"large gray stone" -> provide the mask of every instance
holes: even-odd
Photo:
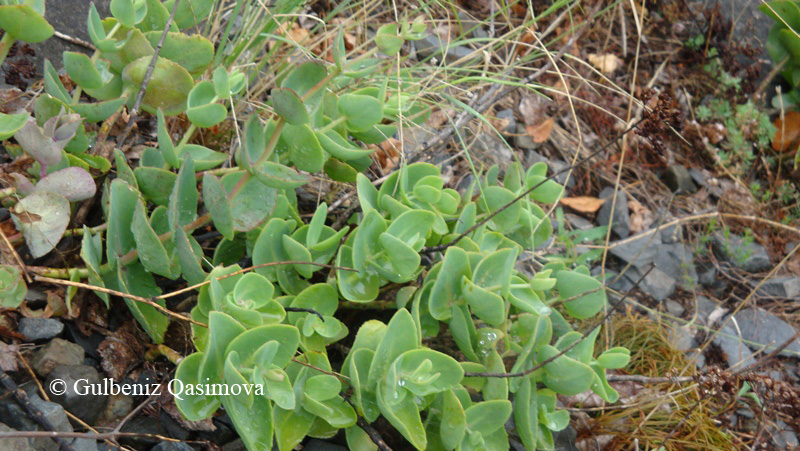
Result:
[[[792,337],[797,332],[791,325],[761,308],[756,307],[744,309],[734,315],[744,340],[755,344],[748,344],[754,351],[766,346],[765,352],[768,353],[774,350]],[[800,338],[791,342],[780,354],[786,356],[800,356]]]
[[[755,363],[755,359],[750,349],[740,338],[734,326],[729,322],[722,327],[712,341],[714,343],[720,347],[726,359],[729,368],[741,369]]]
[[[693,254],[690,248],[682,244],[662,244],[657,236],[650,234],[615,246],[610,249],[610,253],[622,261],[625,265],[630,264],[631,266],[625,274],[629,281],[634,282],[647,272],[652,264],[653,268],[640,284],[641,288],[657,300],[662,301],[672,294],[676,286],[680,286],[687,290],[696,286],[698,278],[697,272],[693,263]]]
[[[800,277],[781,276],[779,277],[774,277],[767,280],[758,288],[757,295],[786,299],[800,300]],[[750,283],[752,283],[754,287],[758,285],[757,280]]]
[[[36,449],[30,444],[28,439],[23,437],[16,437],[12,438],[6,438],[0,439],[0,449],[7,451],[36,451]],[[0,424],[0,432],[16,432],[17,430],[9,427],[1,422]]]
[[[422,60],[430,57],[441,58],[445,53],[445,63],[452,64],[463,59],[459,65],[468,63],[472,59],[477,58],[477,54],[473,50],[463,46],[458,45],[454,45],[442,39],[435,33],[429,33],[420,40],[414,41],[414,44],[418,59]]]
[[[693,193],[698,190],[689,171],[684,166],[676,165],[672,165],[666,169],[662,177],[665,184],[669,187],[671,191],[677,194],[688,194]]]
[[[745,243],[741,237],[730,233],[727,237],[721,233],[716,233],[712,238],[712,249],[717,257],[737,268],[750,272],[758,272],[767,270],[771,268],[771,264],[769,256],[765,248],[759,244],[753,243]]]
[[[600,193],[598,197],[602,199],[606,199],[606,201],[597,213],[597,221],[599,225],[608,225],[612,219],[612,203],[614,208],[612,230],[618,237],[625,238],[630,235],[630,217],[627,202],[627,194],[622,190],[618,190],[616,202],[613,201],[614,187],[606,187]]]
[[[37,352],[31,362],[34,371],[40,376],[45,377],[56,367],[62,365],[79,365],[83,363],[84,355],[83,349],[78,345],[59,338],[55,338],[44,346],[42,349]]]
[[[62,406],[68,411],[89,424],[93,424],[105,408],[108,396],[101,389],[103,384],[96,368],[84,365],[63,365],[55,368],[51,371],[46,380],[45,386],[49,387],[52,381],[59,380],[64,381],[64,388],[63,393],[48,393],[51,399]]]

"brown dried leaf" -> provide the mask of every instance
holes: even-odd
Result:
[[[140,331],[131,320],[112,333],[108,335],[104,341],[98,346],[97,351],[102,358],[101,365],[108,375],[118,381],[122,380],[126,375],[131,367],[140,361],[145,352],[143,344],[147,341],[147,337]]]
[[[635,234],[650,228],[655,219],[653,213],[647,208],[635,199],[628,200],[628,205],[630,212],[630,226],[631,234]]]
[[[611,74],[617,70],[624,63],[618,56],[611,54],[598,54],[592,53],[587,56],[588,60],[593,66],[606,75]]]
[[[534,126],[526,125],[526,133],[532,138],[534,142],[539,143],[545,142],[549,137],[554,125],[554,121],[553,118],[548,118],[543,122]]]
[[[779,117],[774,121],[775,133],[772,142],[773,149],[777,151],[785,151],[796,147],[800,138],[800,113],[793,111],[788,111],[784,116],[784,121]]]
[[[596,213],[606,201],[605,199],[601,199],[589,196],[579,196],[575,197],[564,197],[560,199],[560,203],[576,211],[583,213]]]

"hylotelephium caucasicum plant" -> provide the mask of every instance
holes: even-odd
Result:
[[[497,166],[489,169],[462,193],[446,187],[438,167],[425,163],[403,164],[377,188],[362,172],[371,164],[369,145],[393,136],[404,117],[422,121],[426,112],[400,84],[401,72],[392,82],[386,57],[396,55],[407,41],[423,38],[427,25],[419,18],[380,27],[373,39],[374,48],[348,61],[341,31],[333,42],[332,63],[315,60],[270,69],[280,73],[266,107],[249,115],[231,165],[225,152],[189,142],[197,130],[213,127],[228,119],[232,102],[248,88],[246,71],[225,68],[209,39],[183,32],[210,14],[214,1],[112,0],[112,17],[102,20],[93,6],[86,24],[97,51],[91,56],[66,51],[63,65],[75,86],[70,93],[49,62],[45,69],[45,92],[36,101],[33,117],[26,113],[0,116],[0,139],[16,138],[22,152],[36,160],[28,176],[15,179],[13,217],[34,257],[50,253],[64,234],[75,202],[95,196],[95,177],[108,173],[112,162],[90,151],[85,123],[105,122],[133,104],[144,80],[149,79],[140,108],[157,116],[157,148],[146,148],[134,169],[120,150],[113,150],[116,179],[106,178],[101,191],[105,228],[83,230],[81,257],[85,266],[58,275],[123,294],[129,309],[154,343],[162,344],[169,323],[159,279],[180,279],[197,288],[197,303],[191,312],[194,352],[181,360],[174,376],[185,386],[209,384],[260,386],[259,392],[184,393],[174,401],[187,420],[200,421],[224,408],[249,450],[292,449],[306,437],[331,437],[343,428],[351,450],[377,449],[358,421],[373,423],[381,416],[416,449],[508,449],[508,419],[526,448],[553,449],[553,433],[569,425],[569,413],[556,407],[556,394],[573,395],[590,389],[611,403],[619,394],[606,382],[605,370],[625,367],[631,355],[622,347],[594,355],[598,327],[583,335],[568,320],[591,318],[606,308],[604,286],[583,266],[572,268],[563,262],[548,262],[532,275],[514,266],[523,251],[535,249],[554,233],[542,204],[554,204],[563,193],[562,187],[548,178],[544,163],[526,169],[512,163],[501,178]],[[321,202],[307,224],[301,218],[295,191],[319,171],[336,181],[355,184],[360,207],[339,230],[329,225],[328,206]],[[26,35],[0,19],[7,38],[31,41],[48,38],[43,1],[4,2],[0,5],[40,31]],[[351,331],[336,315],[342,304],[368,306],[380,304],[397,310],[386,323],[372,318]],[[24,298],[24,280],[15,266],[0,267],[0,289],[6,306],[18,306]],[[223,237],[208,257],[192,232],[210,224]],[[170,135],[169,117],[184,113],[190,124],[177,144]],[[354,335],[343,362],[330,362],[328,347]],[[455,343],[446,353],[425,346],[445,334]],[[278,1],[274,8],[291,13],[299,2]],[[244,270],[237,264],[251,258],[254,270]],[[97,295],[110,306],[109,291],[97,291]],[[96,101],[81,102],[83,92]]]

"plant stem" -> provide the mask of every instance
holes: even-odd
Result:
[[[317,130],[318,132],[323,133],[324,133],[332,129],[345,122],[347,118],[344,116],[340,116],[339,118],[335,119],[332,121],[327,125]]]
[[[197,129],[198,128],[194,124],[190,124],[189,128],[186,130],[182,138],[176,147],[176,149],[180,149],[181,148],[188,143],[189,140]]]
[[[3,63],[10,49],[14,45],[15,39],[10,33],[6,32],[3,37],[0,41],[0,66]]]
[[[184,357],[179,353],[173,349],[163,344],[159,344],[152,347],[146,352],[145,356],[145,360],[150,361],[155,361],[158,357],[162,356],[169,360],[172,364],[178,365],[182,361]]]

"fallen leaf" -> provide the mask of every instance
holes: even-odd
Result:
[[[773,149],[777,151],[785,151],[796,146],[800,138],[800,113],[793,111],[788,111],[784,116],[784,121],[779,117],[774,121],[775,133],[772,142]]]
[[[592,65],[603,73],[608,75],[617,70],[623,63],[621,59],[615,55],[611,54],[597,54],[591,53],[587,58]]]
[[[118,329],[107,336],[104,341],[98,345],[97,351],[101,358],[101,365],[108,375],[118,381],[122,380],[128,373],[132,367],[140,362],[145,352],[143,344],[145,338],[142,333],[135,325],[132,321],[128,321]]]
[[[635,199],[628,200],[628,207],[630,211],[630,228],[631,234],[635,234],[650,228],[655,219],[653,213],[646,207]]]
[[[388,138],[388,139],[380,143],[377,151],[373,154],[373,158],[378,164],[384,174],[388,174],[399,162],[399,158],[401,146],[400,141],[394,138]]]
[[[560,199],[560,203],[576,211],[583,213],[594,213],[598,211],[605,202],[607,200],[589,196],[579,196],[575,197],[565,197]]]
[[[539,143],[545,142],[549,137],[554,125],[554,121],[553,118],[548,118],[543,122],[535,126],[527,125],[526,128],[526,133],[532,138],[534,142]]]

